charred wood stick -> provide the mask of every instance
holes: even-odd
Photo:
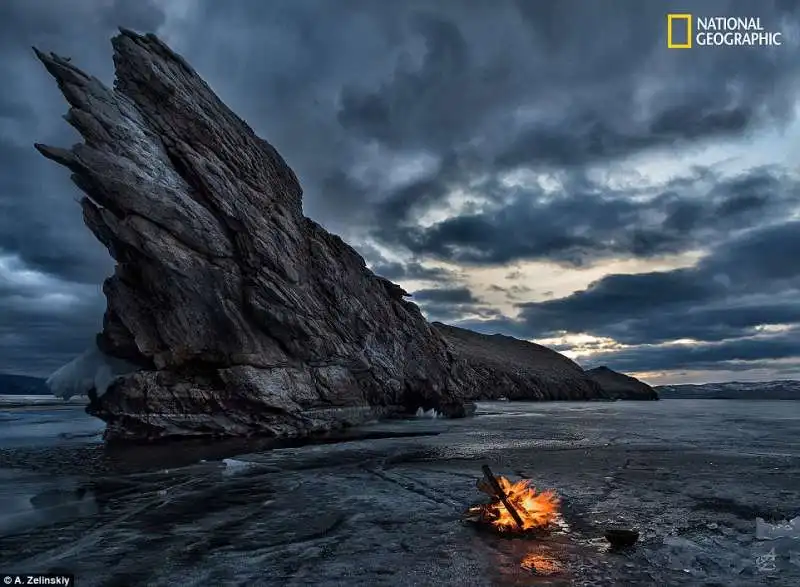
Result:
[[[476,488],[483,493],[493,498],[497,498],[495,490],[489,482],[485,477],[484,477],[477,480],[476,484]]]
[[[497,496],[501,501],[517,524],[520,530],[524,530],[524,522],[515,508],[511,503],[507,496],[492,472],[488,465],[483,465],[482,470],[487,480],[493,489]]]

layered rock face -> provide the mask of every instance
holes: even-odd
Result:
[[[472,386],[444,340],[398,286],[371,273],[355,250],[302,214],[302,190],[294,174],[274,148],[227,108],[188,64],[154,36],[124,31],[113,39],[116,82],[113,90],[56,55],[36,52],[72,107],[65,119],[80,132],[85,142],[68,149],[36,145],[43,155],[69,168],[85,196],[81,201],[85,223],[116,260],[115,274],[103,284],[108,304],[97,346],[107,355],[136,365],[139,370],[119,378],[88,409],[108,423],[107,439],[156,438],[177,435],[301,435],[359,422],[396,409],[433,408],[456,416],[464,411],[463,399]]]
[[[607,367],[603,366],[592,369],[586,371],[587,375],[601,386],[606,394],[615,399],[638,400],[659,400],[658,392],[653,388],[645,383],[633,377],[614,371]]]
[[[466,362],[469,380],[473,383],[467,393],[474,389],[475,399],[489,400],[504,397],[510,400],[582,400],[611,398],[601,386],[586,374],[580,366],[565,356],[543,346],[500,334],[486,335],[440,323],[434,323],[434,327],[445,337],[452,347],[455,355]]]

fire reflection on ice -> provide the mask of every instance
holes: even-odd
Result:
[[[551,556],[538,552],[530,552],[525,555],[519,565],[524,569],[538,575],[548,576],[563,573],[565,569],[561,562]]]
[[[560,513],[561,501],[554,490],[539,490],[527,479],[512,481],[502,476],[495,476],[488,466],[483,465],[484,477],[477,482],[477,489],[490,497],[490,502],[476,505],[467,510],[465,520],[485,529],[490,529],[495,534],[509,539],[503,545],[495,544],[493,550],[498,559],[492,566],[499,575],[510,581],[512,577],[526,581],[519,574],[524,571],[530,581],[530,574],[542,577],[560,576],[559,580],[563,580],[568,573],[567,566],[551,553],[555,550],[569,550],[570,542],[566,537],[569,528]]]

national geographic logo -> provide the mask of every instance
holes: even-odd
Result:
[[[779,46],[783,44],[782,33],[778,31],[769,31],[763,26],[760,17],[752,17],[696,16],[686,13],[672,13],[667,15],[667,47],[671,49],[690,49],[694,47],[731,46],[738,46],[755,47]]]

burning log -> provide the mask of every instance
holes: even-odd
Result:
[[[497,532],[512,534],[522,534],[542,529],[554,522],[558,514],[559,499],[553,491],[537,492],[528,479],[512,482],[501,476],[495,476],[488,466],[483,466],[484,478],[477,481],[477,489],[492,498],[489,503],[477,505],[468,510],[466,520]]]
[[[513,504],[509,500],[504,490],[498,482],[488,465],[483,465],[482,470],[489,485],[505,507],[506,509],[518,526],[519,530],[524,530],[525,524]]]

